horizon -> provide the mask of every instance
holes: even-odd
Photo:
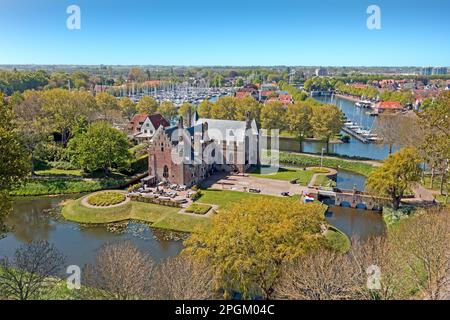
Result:
[[[450,65],[450,43],[441,40],[446,38],[450,23],[446,16],[450,9],[450,1],[437,0],[431,5],[422,1],[350,0],[340,2],[325,0],[314,3],[299,1],[281,0],[275,6],[267,0],[242,3],[236,0],[211,3],[205,0],[186,2],[176,0],[168,1],[155,0],[150,3],[131,0],[124,4],[118,0],[100,0],[95,2],[84,0],[67,1],[41,0],[30,3],[25,0],[4,0],[0,5],[0,31],[6,50],[0,51],[0,65],[73,65],[144,66],[235,67],[269,67],[273,66],[310,67],[418,67]],[[380,6],[380,29],[369,29],[370,5]],[[71,21],[71,4],[80,8],[79,28],[69,29],[68,25]]]

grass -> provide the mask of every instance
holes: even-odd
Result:
[[[316,176],[315,184],[316,186],[327,187],[334,187],[336,186],[336,182],[330,179],[325,175],[320,175]]]
[[[200,215],[205,215],[210,210],[212,206],[211,205],[196,203],[192,203],[185,211],[189,213],[192,213]]]
[[[289,168],[278,168],[277,172],[267,174],[261,173],[261,170],[264,170],[264,167],[257,167],[255,171],[249,174],[252,176],[270,179],[279,180],[289,181],[297,179],[297,183],[301,185],[308,185],[312,177],[316,173],[312,170],[291,169]]]
[[[112,188],[124,184],[126,180],[118,179],[91,180],[87,180],[79,178],[78,179],[48,178],[44,178],[40,179],[31,179],[27,181],[21,186],[14,189],[10,192],[10,196],[31,196],[48,195],[71,194],[91,192]]]
[[[87,201],[90,205],[102,207],[110,206],[120,204],[120,203],[125,201],[126,200],[126,196],[122,193],[116,192],[110,191],[112,192],[103,192],[94,194],[88,197]]]
[[[273,198],[279,199],[279,197],[267,195],[256,194],[252,193],[235,191],[214,189],[208,189],[206,190],[202,190],[202,194],[197,201],[203,203],[209,204],[216,205],[222,208],[230,204],[247,199],[252,199],[257,202],[260,199],[275,199]]]
[[[151,227],[184,232],[193,232],[199,228],[208,228],[210,223],[210,219],[206,217],[198,217],[177,213],[181,210],[178,208],[140,202],[131,201],[120,206],[112,208],[87,208],[81,204],[82,198],[68,201],[62,208],[62,215],[68,220],[80,223],[91,224],[101,224],[117,222],[129,220],[137,220],[149,223]]]
[[[73,170],[69,170],[52,168],[51,169],[41,170],[36,171],[35,174],[38,176],[66,176],[71,177],[69,176],[75,177],[79,177],[83,176],[83,174],[82,170],[77,169]]]
[[[350,250],[351,244],[349,238],[342,232],[336,228],[331,226],[330,226],[328,230],[325,233],[325,237],[328,241],[331,247],[335,250],[339,252],[344,253],[348,252]]]
[[[357,173],[367,177],[374,170],[374,166],[368,163],[363,162],[354,160],[346,160],[335,158],[323,157],[323,166],[336,169],[342,169],[348,171]],[[321,161],[320,157],[314,156],[310,156],[302,154],[294,154],[290,153],[280,152],[279,155],[279,161],[282,163],[289,164],[302,167],[309,167],[320,166]]]

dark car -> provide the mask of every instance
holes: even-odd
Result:
[[[281,192],[281,195],[287,197],[291,196],[290,195],[289,192]]]
[[[262,191],[260,189],[252,188],[251,189],[250,187],[249,192],[254,193],[259,193]]]

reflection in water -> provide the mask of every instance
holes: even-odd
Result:
[[[330,206],[325,219],[331,224],[346,234],[350,239],[357,238],[364,240],[370,237],[382,235],[385,233],[386,229],[382,216],[380,212],[358,209],[347,208],[336,206]]]
[[[360,209],[355,209],[346,207],[334,206],[334,201],[329,199],[325,203],[329,205],[329,208],[326,217],[328,222],[346,234],[351,239],[353,238],[366,239],[373,236],[383,235],[386,231],[386,227],[381,213],[376,211]],[[350,190],[355,186],[357,190],[364,191],[364,189],[366,179],[364,176],[351,172],[339,170],[337,176],[336,184],[338,188]]]
[[[182,240],[174,241],[165,239],[161,236],[156,240],[153,230],[145,224],[130,222],[121,233],[113,233],[108,231],[108,226],[104,225],[88,226],[83,226],[46,214],[46,210],[56,208],[61,201],[71,197],[59,197],[55,198],[39,198],[15,201],[13,205],[13,211],[7,218],[5,222],[12,230],[4,239],[0,240],[0,256],[6,255],[11,256],[17,247],[24,243],[28,243],[34,240],[46,240],[52,243],[67,256],[67,264],[75,264],[80,266],[93,261],[97,250],[105,243],[124,240],[131,241],[135,246],[148,253],[157,261],[167,257],[177,255],[183,248]]]

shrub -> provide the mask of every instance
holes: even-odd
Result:
[[[127,197],[123,194],[118,192],[100,192],[102,193],[97,193],[90,196],[89,196],[87,200],[90,205],[103,207],[108,206],[115,205],[125,201]]]
[[[212,206],[204,204],[202,204],[192,203],[186,210],[186,212],[191,213],[202,215],[206,214],[211,208]]]
[[[79,169],[79,168],[75,166],[75,165],[69,162],[61,161],[57,161],[55,162],[51,162],[49,163],[52,168],[63,170],[74,170]]]
[[[194,193],[191,197],[192,201],[195,201],[199,199],[202,195],[202,194],[201,190],[198,190],[198,191]]]

